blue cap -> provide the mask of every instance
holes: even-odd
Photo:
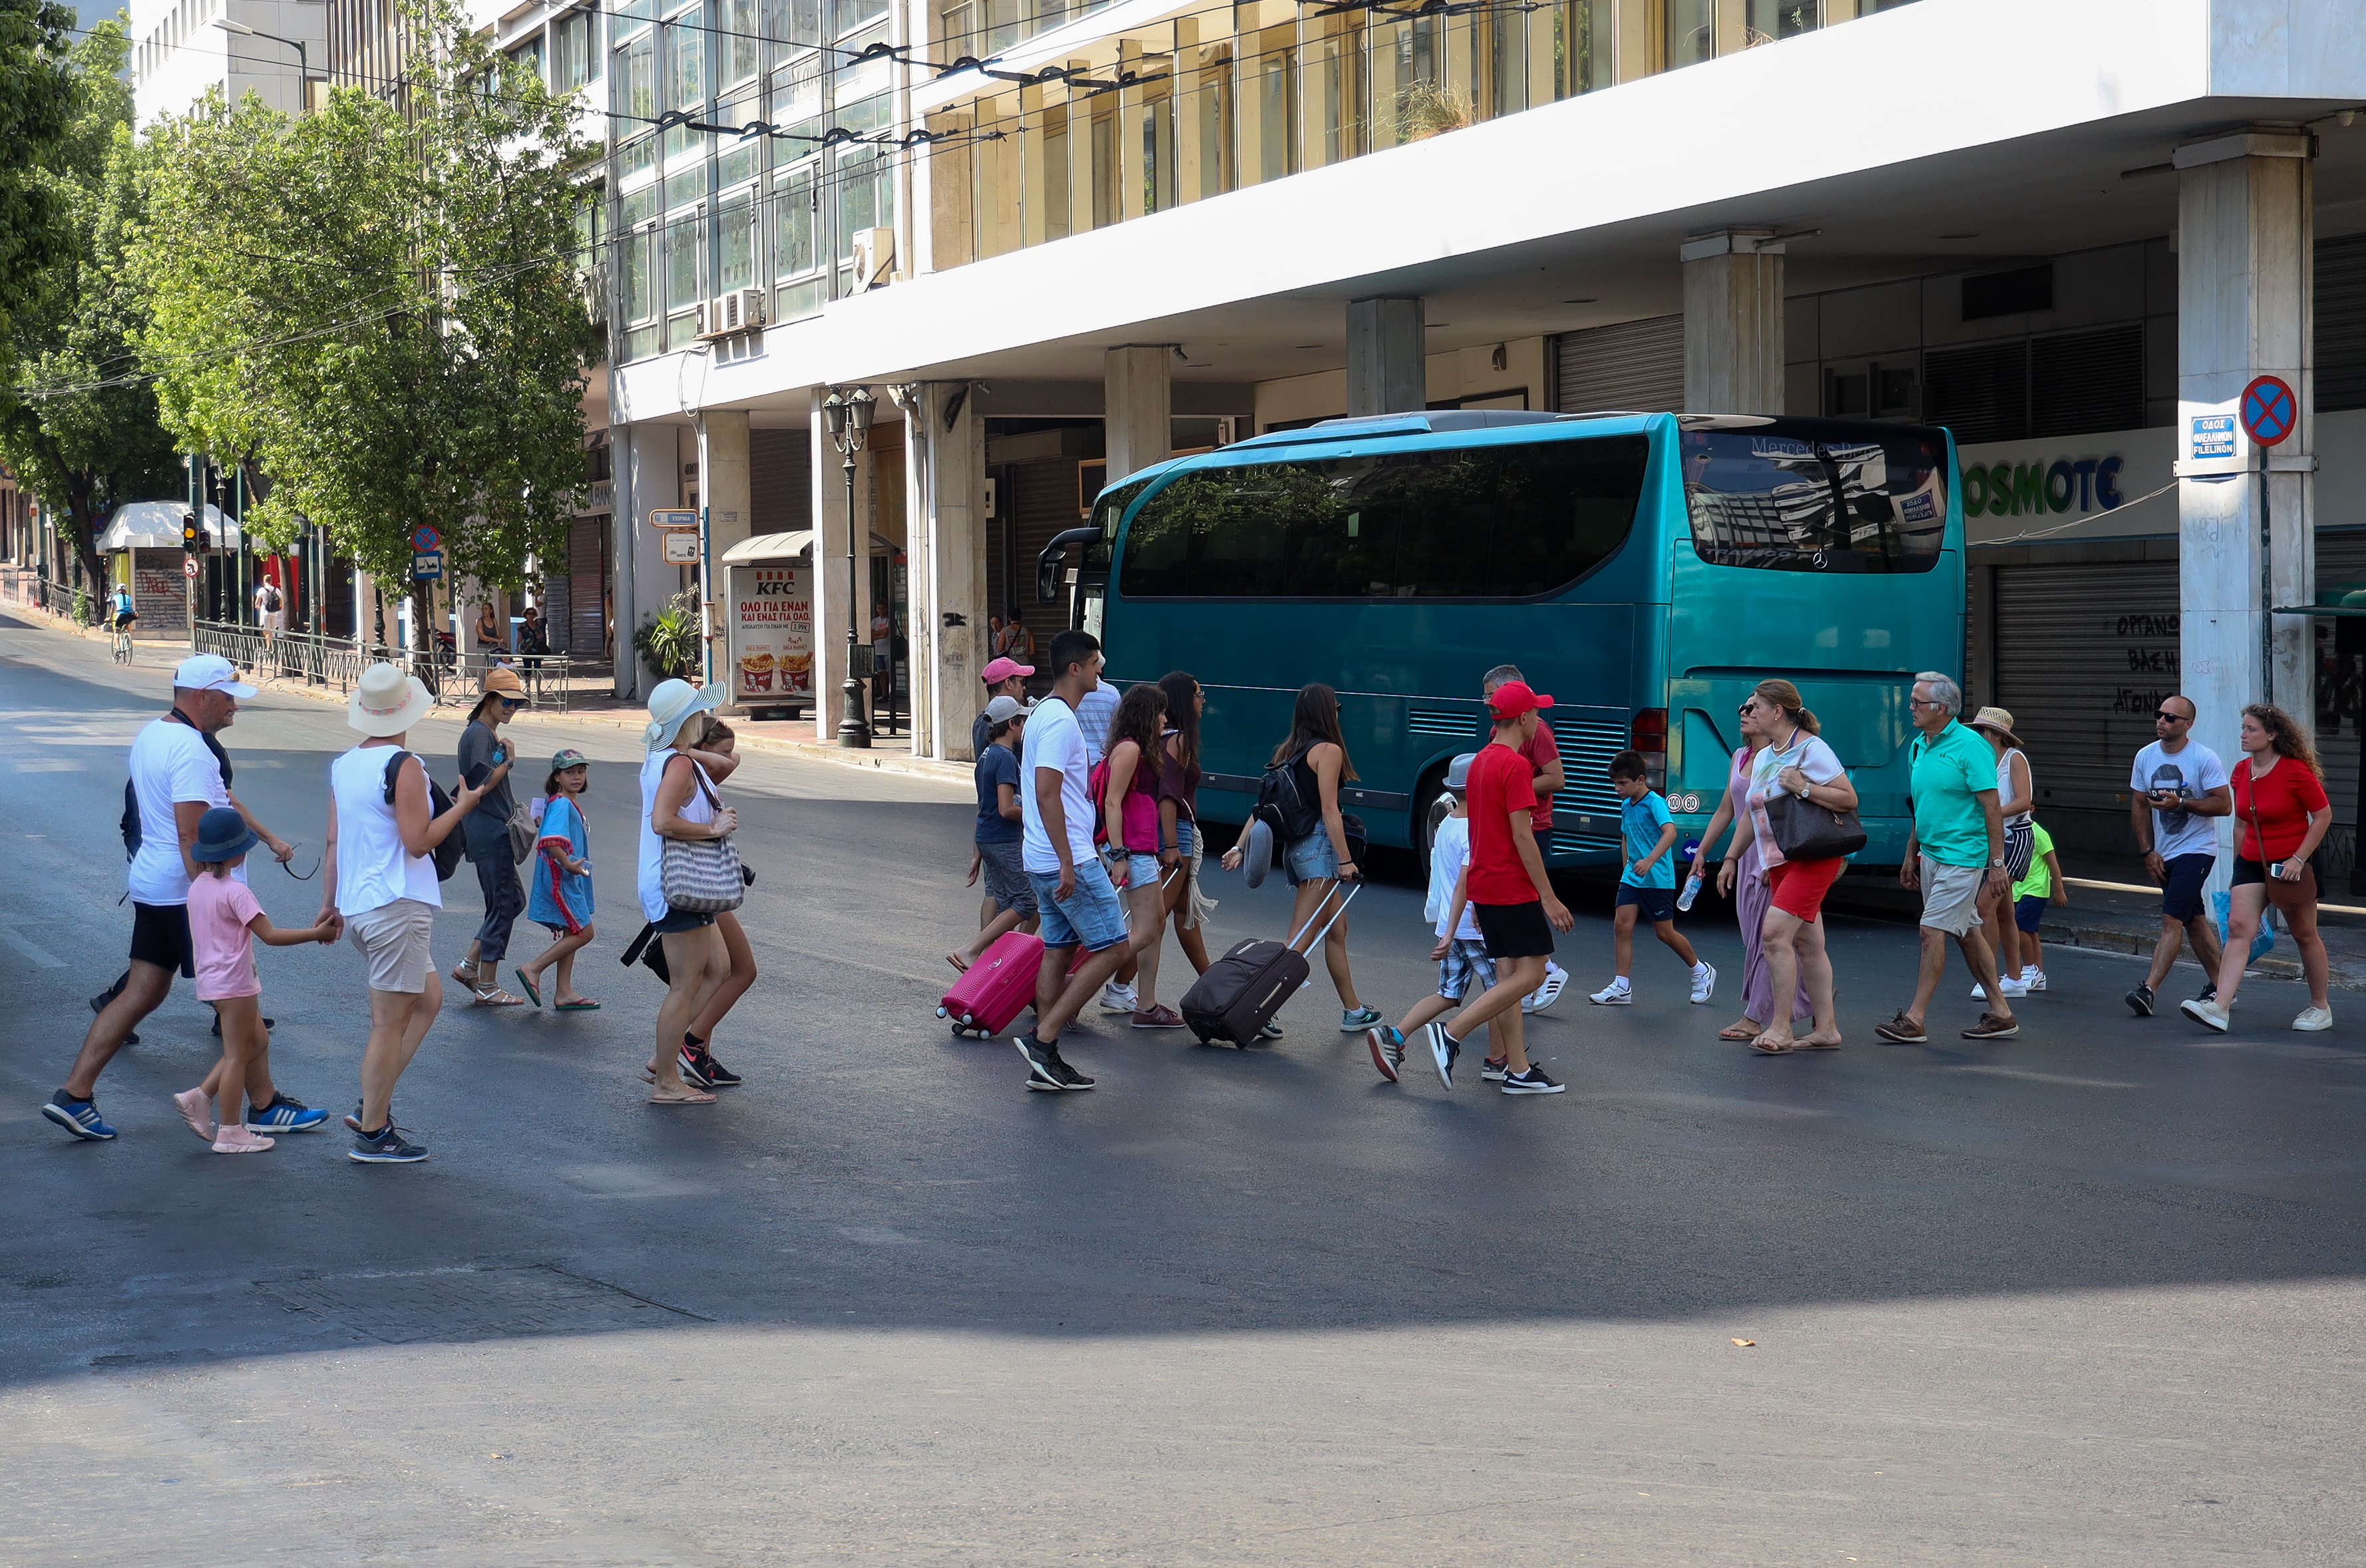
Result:
[[[260,840],[239,811],[232,807],[218,807],[208,809],[200,821],[197,844],[191,850],[189,858],[203,864],[222,862],[249,852]]]

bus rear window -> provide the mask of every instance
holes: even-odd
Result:
[[[1777,421],[1763,427],[1685,430],[1681,436],[1683,475],[1696,553],[1709,564],[1783,570],[1853,573],[1917,572],[1931,570],[1942,553],[1947,509],[1945,444],[1939,433],[1810,421]]]
[[[1640,434],[1198,469],[1178,476],[1145,502],[1128,528],[1119,579],[1124,597],[1436,598],[1524,597],[1557,592],[1584,575],[1618,548],[1632,527],[1643,484],[1649,441]]]

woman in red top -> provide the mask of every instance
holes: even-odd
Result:
[[[2214,1031],[2225,1032],[2264,907],[2270,903],[2280,911],[2300,953],[2311,1002],[2293,1021],[2294,1030],[2315,1032],[2330,1028],[2327,956],[2316,926],[2319,848],[2333,818],[2308,731],[2278,706],[2261,704],[2244,708],[2239,745],[2248,760],[2233,769],[2233,795],[2237,840],[2229,912],[2229,929],[2214,999],[2189,999],[2180,1010]]]

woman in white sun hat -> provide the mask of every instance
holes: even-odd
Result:
[[[708,727],[708,715],[727,698],[727,687],[718,682],[698,689],[679,679],[661,682],[651,693],[644,740],[648,751],[640,777],[643,809],[639,839],[638,891],[643,911],[660,942],[669,988],[656,1021],[650,1101],[656,1104],[711,1104],[716,1097],[705,1088],[684,1081],[685,1037],[704,1003],[729,975],[730,959],[714,913],[673,909],[663,888],[664,848],[667,841],[695,842],[727,839],[736,829],[736,813],[719,801],[711,774],[693,753]],[[703,1062],[693,1057],[691,1070],[699,1071]]]
[[[434,702],[422,682],[383,661],[365,670],[349,702],[348,724],[366,739],[332,762],[321,919],[336,914],[367,962],[371,1027],[361,1062],[361,1102],[348,1122],[356,1135],[348,1157],[362,1163],[413,1163],[426,1158],[426,1148],[407,1139],[392,1120],[392,1090],[439,1012],[443,992],[429,950],[434,911],[441,907],[439,878],[430,853],[464,821],[484,794],[480,787],[464,787],[442,812],[434,811],[426,764],[407,750],[407,730],[429,713]]]

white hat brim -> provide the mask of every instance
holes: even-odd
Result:
[[[366,714],[361,707],[362,692],[357,687],[348,700],[348,726],[366,738],[378,739],[400,734],[425,718],[434,706],[434,698],[416,676],[407,677],[408,688],[403,705],[393,712],[383,715]]]
[[[652,752],[670,747],[682,727],[691,717],[720,706],[728,697],[728,683],[717,682],[699,688],[682,711],[670,719],[661,721],[653,717],[644,733],[647,749]]]

